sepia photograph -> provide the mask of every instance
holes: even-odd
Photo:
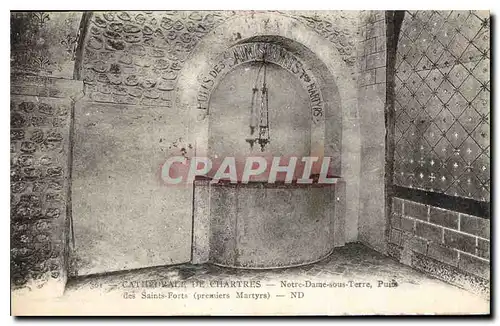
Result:
[[[482,10],[440,10],[169,10],[166,2],[164,10],[10,11],[10,295],[12,316],[392,316],[446,315],[489,316],[491,311],[490,269],[492,200],[491,157],[491,11]]]

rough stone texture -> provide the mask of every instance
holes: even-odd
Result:
[[[41,76],[46,76],[69,79],[73,79],[75,60],[75,55],[79,33],[79,27],[82,16],[82,12],[11,12],[11,72]]]
[[[171,93],[174,89],[178,74],[192,49],[196,46],[197,42],[216,26],[235,14],[231,11],[217,12],[186,12],[165,11],[161,12],[92,12],[88,34],[86,35],[82,74],[88,96],[93,101],[115,103],[165,106],[172,107]]]
[[[488,260],[480,259],[474,256],[466,254],[460,254],[459,268],[464,271],[466,271],[479,277],[489,280],[490,278],[490,265]]]
[[[188,57],[199,41],[219,25],[236,16],[255,15],[255,12],[215,11],[158,11],[154,12],[93,12],[85,44],[83,76],[89,96],[92,100],[103,102],[171,106],[168,95],[174,89],[177,77]],[[335,44],[347,65],[353,65],[355,61],[353,53],[355,44],[351,37],[351,31],[342,24],[344,17],[341,12],[325,12],[320,15],[311,15],[306,12],[276,12],[276,14],[290,17],[312,29]]]
[[[477,256],[490,260],[490,251],[491,245],[490,241],[478,238],[477,251]]]
[[[415,232],[416,227],[416,223],[413,219],[405,217],[401,217],[401,229],[412,233]]]
[[[429,212],[430,222],[436,224],[449,228],[454,229],[458,229],[458,213],[447,210],[431,207]]]
[[[416,225],[415,230],[415,234],[419,236],[424,237],[434,242],[439,243],[443,242],[443,234],[444,230],[440,227],[435,225],[430,224],[421,222],[417,222]]]
[[[362,15],[360,27],[364,39],[361,43],[359,48],[361,78],[358,84],[358,105],[360,117],[361,153],[359,209],[359,240],[381,252],[386,252],[386,238],[387,222],[385,210],[385,135],[386,131],[384,117],[386,90],[385,76],[386,72],[386,42],[385,11],[369,11]]]
[[[385,137],[384,120],[386,61],[384,12],[242,12],[102,12],[92,13],[86,35],[79,28],[82,13],[11,13],[11,94],[15,94],[11,108],[11,222],[12,240],[11,261],[14,289],[33,290],[54,279],[60,292],[65,284],[71,239],[76,242],[72,271],[76,275],[190,261],[193,188],[166,189],[158,177],[159,166],[168,155],[194,155],[199,109],[185,98],[197,97],[200,73],[213,66],[218,54],[237,43],[282,40],[280,45],[311,61],[313,74],[326,83],[321,90],[327,96],[324,154],[341,153],[334,165],[345,182],[345,238],[348,243],[357,239],[405,263],[463,287],[484,288],[489,276],[489,220],[459,214],[458,236],[437,247],[438,239],[418,232],[423,226],[454,235],[456,213],[448,212],[424,215],[419,213],[403,216],[405,201],[396,198],[389,233],[384,211]],[[473,47],[464,51],[462,65],[481,83],[482,91],[471,101],[482,121],[470,136],[479,147],[471,149],[474,157],[464,156],[478,174],[452,177],[467,185],[468,177],[482,188],[472,196],[482,199],[489,190],[489,144],[488,85],[489,39],[487,33],[479,33],[474,42],[483,57],[475,56]],[[73,80],[75,62],[81,59],[86,96],[81,102],[77,98],[82,84]],[[72,108],[75,101],[74,164],[70,170],[71,110],[64,114],[64,107]],[[73,171],[72,195],[75,238],[69,239],[70,188],[67,180]],[[219,214],[214,224],[231,234],[224,216]],[[458,270],[440,262],[459,254]],[[476,118],[463,115],[462,125],[466,132]],[[456,181],[449,189],[459,194],[475,190],[458,187]],[[489,30],[489,19],[484,19],[480,31]],[[82,53],[76,51],[79,38],[84,38]],[[463,85],[475,90],[474,78]],[[466,147],[458,148],[451,138],[454,148],[470,154]],[[315,209],[325,209],[324,203],[316,203]],[[479,62],[472,72],[471,62]],[[224,199],[231,202],[230,191]]]
[[[489,234],[489,220],[439,208],[430,206],[430,216],[427,216],[427,210],[410,210],[410,213],[417,216],[406,216],[408,207],[415,207],[415,202],[410,201],[397,198],[393,198],[394,202],[402,202],[404,214],[400,215],[398,206],[394,206],[392,213],[393,218],[400,218],[401,220],[392,220],[391,225],[392,228],[413,232],[413,229],[408,226],[416,222],[414,232],[416,235],[426,239],[431,242],[447,246],[448,248],[480,256],[479,253],[488,255],[489,240],[473,233],[468,233],[466,229],[457,230],[455,220],[460,214],[460,219],[465,218],[469,221],[474,221],[484,226],[484,234]],[[452,223],[448,223],[448,225],[441,225],[446,223],[442,223],[445,219],[451,219]],[[430,222],[425,221],[428,217]],[[432,223],[437,220],[439,223]],[[421,212],[416,215],[415,212]],[[481,228],[475,228],[476,231]]]
[[[479,277],[475,275],[478,272],[470,273],[466,272],[446,264],[419,254],[414,254],[412,257],[411,267],[431,275],[446,282],[465,289],[469,291],[480,295],[486,298],[490,298],[490,281],[483,277]]]
[[[70,201],[69,197],[71,120],[74,101],[82,96],[83,83],[72,80],[75,61],[75,51],[78,35],[78,29],[82,14],[78,12],[68,13],[34,12],[16,12],[11,14],[11,176],[11,284],[14,292],[32,297],[51,297],[61,295],[66,284],[69,250],[71,241],[70,234]]]
[[[406,11],[399,37],[396,60],[395,97],[396,120],[395,137],[395,158],[394,181],[397,185],[489,202],[490,194],[490,33],[489,12],[475,10],[465,11],[425,11]]]
[[[429,219],[428,215],[429,207],[428,205],[425,205],[414,202],[409,201],[405,201],[404,210],[404,215],[410,217],[420,219],[424,221],[428,221]]]
[[[210,229],[211,225],[210,220],[210,190],[211,188],[209,184],[210,180],[206,179],[206,180],[194,180],[193,221],[193,235],[192,252],[191,263],[196,264],[200,264],[208,262],[210,257]]]
[[[347,121],[344,143],[337,128],[327,128],[326,152],[338,153],[341,147],[347,154],[342,162],[347,184],[347,215],[351,217],[346,228],[347,237],[352,241],[356,238],[358,176],[356,170],[359,149],[356,145],[357,115],[354,103],[355,96],[349,95],[348,79],[350,84],[356,81],[355,50],[358,12],[324,12],[320,13],[299,12],[99,12],[90,14],[89,26],[79,25],[83,13],[13,13],[12,18],[12,48],[13,72],[28,73],[32,75],[12,75],[18,86],[11,88],[12,94],[72,98],[72,84],[52,77],[71,78],[75,76],[84,79],[86,98],[76,104],[75,126],[75,162],[73,169],[75,183],[73,187],[76,255],[72,271],[77,274],[80,267],[82,273],[97,272],[93,267],[101,262],[109,270],[131,267],[126,262],[116,265],[115,248],[111,239],[125,241],[125,233],[143,234],[150,227],[134,221],[134,226],[124,223],[120,216],[141,215],[134,206],[134,202],[154,191],[162,198],[169,198],[182,208],[163,205],[160,198],[141,212],[161,220],[163,211],[175,212],[183,222],[165,221],[186,239],[178,242],[181,249],[166,250],[157,245],[166,238],[160,234],[155,240],[146,240],[140,237],[127,248],[134,249],[138,247],[149,253],[139,253],[137,259],[147,266],[162,259],[150,253],[153,247],[159,251],[173,253],[160,263],[166,263],[186,260],[189,255],[189,237],[186,215],[193,200],[188,190],[165,194],[155,178],[144,178],[144,173],[154,176],[161,161],[160,156],[152,153],[164,153],[182,143],[187,146],[189,118],[176,106],[174,93],[179,74],[198,43],[224,22],[240,17],[257,22],[268,16],[275,17],[284,24],[265,27],[273,34],[281,35],[285,31],[307,35],[309,41],[321,46],[314,51],[320,55],[335,53],[323,60],[342,82],[340,88],[344,107],[350,110],[327,112],[327,124],[334,125],[343,118]],[[224,29],[234,45],[238,38],[258,35],[266,29],[250,35],[245,31],[251,31],[256,25],[245,26],[228,24]],[[122,147],[132,144],[140,150],[130,157]],[[82,61],[81,74],[73,69],[75,61]],[[84,38],[81,53],[76,53],[79,38]],[[162,222],[158,222],[154,230],[160,233]],[[340,104],[338,97],[331,101],[332,106]],[[158,131],[165,125],[169,126],[166,133]],[[234,26],[244,27],[233,35]],[[103,202],[108,195],[116,200]],[[114,104],[106,107],[95,103]],[[115,227],[116,237],[109,232]],[[175,129],[171,121],[177,121]]]
[[[17,96],[11,96],[11,270],[11,279],[14,289],[22,289],[32,292],[43,288],[48,283],[59,285],[59,289],[48,286],[55,295],[62,293],[66,279],[67,262],[69,243],[69,216],[67,215],[69,182],[69,145],[71,113],[73,104],[70,99],[61,99],[32,96]]]
[[[229,48],[243,42],[266,42],[268,36],[307,62],[318,80],[325,81],[322,89],[330,109],[325,112],[326,133],[321,133],[324,145],[319,149],[321,153],[342,153],[342,163],[338,155],[333,155],[346,183],[346,238],[350,241],[357,239],[358,173],[356,168],[359,157],[357,112],[355,91],[356,75],[357,12],[212,12],[169,11],[165,12],[93,12],[84,42],[82,76],[85,83],[86,99],[76,110],[75,118],[74,211],[77,259],[74,272],[86,274],[96,271],[99,264],[110,270],[190,261],[192,191],[170,191],[156,186],[153,180],[155,171],[163,158],[169,156],[165,148],[179,139],[193,149],[187,156],[207,154],[209,133],[198,135],[197,130],[201,111],[195,101],[185,105],[184,99],[196,100],[201,77],[218,63],[218,56]],[[132,258],[127,256],[138,247],[150,252],[162,252],[156,255],[138,254]],[[122,222],[131,214],[148,220],[139,224],[134,221]],[[121,242],[127,255],[117,254],[117,245],[106,245]],[[138,151],[123,150],[126,144],[134,144]],[[124,235],[131,232],[138,235],[133,242]],[[149,208],[141,211],[136,202],[140,200]],[[142,239],[152,228],[157,236]],[[145,198],[155,191],[159,197],[153,200]],[[215,116],[200,121],[216,123]],[[213,136],[223,136],[213,125]],[[139,265],[132,267],[128,261],[137,261]],[[176,233],[180,238],[170,238],[169,233]],[[166,217],[164,212],[176,212],[170,217]],[[117,198],[111,202],[103,198]],[[129,190],[133,184],[138,190]]]
[[[210,205],[210,217],[209,261],[224,262],[227,264],[234,264],[236,262],[237,234],[235,222],[237,217],[237,207],[235,204],[237,201],[237,192],[235,188],[223,187],[219,187],[212,190],[208,201],[217,205]]]
[[[432,258],[445,263],[452,266],[457,266],[459,257],[458,251],[454,250],[450,248],[434,242],[431,242],[429,245],[427,255]],[[426,251],[421,254],[426,254]]]
[[[188,144],[181,138],[185,131],[185,125],[177,112],[158,107],[147,107],[81,102],[75,107],[75,126],[73,148],[73,173],[72,192],[75,244],[72,273],[80,275],[186,262],[191,258],[192,203],[193,193],[192,185],[166,185],[161,178],[162,165],[168,157],[182,155],[182,148],[188,149]]]

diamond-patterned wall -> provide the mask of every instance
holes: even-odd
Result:
[[[450,195],[475,199],[481,201],[490,201],[490,29],[489,12],[481,11],[406,11],[397,47],[395,81],[395,150],[394,183],[399,186],[443,193]]]

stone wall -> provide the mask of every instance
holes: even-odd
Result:
[[[217,12],[157,11],[155,12],[93,12],[85,42],[82,76],[86,86],[86,94],[91,101],[97,102],[151,106],[172,107],[172,96],[178,74],[191,51],[203,36],[236,13],[229,11]]]
[[[66,79],[73,79],[77,45],[80,37],[80,24],[82,17],[82,12],[13,12],[11,15],[11,73],[44,76]]]
[[[264,155],[258,143],[251,148],[246,139],[250,137],[249,122],[249,104],[252,100],[252,90],[256,85],[256,80],[261,64],[244,64],[235,68],[224,77],[212,93],[210,100],[210,126],[209,143],[210,157],[218,157],[235,156],[245,158],[249,156]],[[264,153],[275,156],[309,156],[311,152],[311,139],[312,117],[311,110],[307,110],[310,106],[307,90],[297,82],[296,77],[279,66],[268,64],[266,68],[266,83],[269,88],[269,119],[271,123],[271,142],[264,148]],[[262,79],[262,70],[259,77]],[[261,83],[256,87],[262,87]]]
[[[74,103],[81,94],[83,87],[81,82],[72,80],[76,46],[81,13],[11,13],[11,20],[11,229],[11,287],[21,293],[41,293],[45,296],[60,295],[64,289],[67,276],[68,257],[71,240],[70,233],[70,221],[71,207],[70,198],[71,130],[72,112]]]
[[[61,291],[67,275],[69,249],[75,243],[77,258],[71,272],[84,274],[184,262],[191,258],[192,188],[167,190],[158,182],[158,168],[168,155],[193,154],[193,108],[183,106],[182,100],[198,82],[191,74],[212,66],[218,51],[256,36],[265,43],[267,34],[310,46],[332,76],[337,88],[331,95],[339,97],[337,111],[328,113],[325,152],[342,152],[341,176],[345,182],[345,242],[360,241],[409,265],[476,292],[487,293],[489,284],[489,219],[446,210],[402,198],[394,198],[389,227],[385,212],[386,134],[384,115],[386,109],[387,39],[384,12],[253,12],[95,12],[82,21],[82,13],[11,13],[11,193],[11,261],[14,289],[35,290],[52,279]],[[429,45],[423,53],[412,48],[401,52],[395,74],[397,98],[420,99],[434,96],[452,101],[419,103],[427,112],[417,112],[415,104],[396,107],[396,141],[417,139],[415,131],[420,131],[428,144],[432,141],[431,133],[440,135],[435,144],[446,140],[445,151],[460,152],[461,161],[452,156],[426,156],[432,148],[421,148],[411,141],[408,146],[396,145],[395,184],[487,202],[489,192],[489,21],[484,13],[464,12],[462,16],[450,12],[432,37],[431,17],[412,14],[402,37],[422,47],[427,37],[411,34],[417,24],[435,40],[449,40],[448,46]],[[435,179],[438,159],[447,185],[432,188],[427,181]],[[338,119],[342,120],[342,138],[328,130]],[[442,130],[440,134],[424,127],[441,127],[440,123],[465,130]],[[458,36],[471,41],[463,50],[455,40]],[[415,153],[416,157],[403,157],[401,153]],[[69,232],[76,225],[74,239]],[[433,112],[442,107],[449,111]]]
[[[490,191],[490,40],[489,15],[487,11],[407,11],[405,15],[399,36],[396,59],[395,84],[395,152],[394,185],[472,199],[489,203]]]
[[[209,262],[231,267],[268,268],[309,264],[325,257],[333,250],[335,223],[335,185],[293,185],[258,183],[227,185],[210,185],[210,209]]]
[[[180,154],[182,149],[193,148],[190,138],[192,115],[177,104],[179,91],[189,86],[185,81],[179,88],[179,76],[187,71],[197,71],[195,56],[223,32],[226,41],[235,44],[248,37],[271,35],[288,38],[313,45],[315,53],[326,67],[312,67],[332,74],[332,82],[338,84],[338,89],[329,89],[330,95],[338,98],[330,104],[336,109],[326,112],[326,153],[342,153],[342,162],[336,162],[346,183],[346,211],[345,241],[357,240],[359,169],[359,131],[357,97],[355,88],[358,72],[356,49],[359,37],[359,13],[346,11],[326,12],[288,11],[257,12],[171,11],[167,12],[57,12],[12,13],[11,18],[11,104],[12,226],[12,258],[13,282],[17,288],[33,289],[39,285],[28,285],[34,280],[47,281],[47,275],[64,285],[67,270],[75,272],[81,266],[95,266],[121,255],[113,251],[118,245],[93,250],[100,244],[118,239],[122,244],[129,241],[131,232],[142,236],[133,237],[136,241],[123,249],[144,248],[144,252],[127,260],[137,260],[141,266],[119,265],[99,271],[88,268],[86,273],[188,261],[189,257],[192,201],[192,189],[184,189],[174,193],[167,191],[158,183],[156,171],[166,156]],[[70,249],[77,253],[79,248],[90,248],[82,260],[76,259],[69,268],[68,256]],[[334,128],[341,119],[343,131]],[[176,234],[179,238],[168,240],[168,234]],[[146,202],[146,208],[137,206],[138,201]],[[270,26],[265,19],[279,22]],[[74,226],[90,217],[85,225]],[[150,235],[153,231],[160,232],[157,237]]]
[[[385,252],[386,240],[385,188],[385,143],[386,129],[384,116],[386,101],[386,27],[384,11],[363,12],[361,27],[363,39],[359,47],[360,65],[359,69],[361,76],[358,82],[358,89],[360,124],[361,154],[359,208],[359,240],[381,252]]]
[[[435,276],[445,281],[486,296],[489,296],[490,262],[490,223],[488,219],[439,208],[399,198],[393,198],[393,210],[391,216],[389,254],[403,263]]]
[[[194,127],[204,116],[192,115],[198,111],[196,100],[201,74],[214,65],[215,58],[230,47],[255,37],[273,36],[293,40],[305,47],[308,41],[315,47],[311,51],[323,61],[339,89],[328,91],[336,95],[327,114],[327,130],[326,152],[340,153],[342,148],[342,175],[346,181],[346,241],[357,240],[358,173],[357,168],[359,159],[356,87],[357,71],[356,45],[358,37],[358,12],[313,12],[187,11],[157,11],[153,12],[93,12],[90,18],[83,50],[81,76],[85,84],[85,98],[75,106],[75,131],[73,177],[73,216],[75,224],[75,262],[72,272],[78,275],[156,265],[182,263],[190,260],[193,188],[169,189],[160,183],[157,169],[169,155],[203,155]],[[345,131],[328,129],[345,122]],[[192,105],[184,105],[183,98],[195,99]]]
[[[232,16],[234,12],[193,12],[158,11],[154,12],[92,12],[84,43],[81,76],[85,84],[85,97],[75,111],[75,156],[73,193],[74,197],[75,243],[74,261],[71,271],[75,276],[151,266],[189,262],[191,255],[192,189],[188,186],[171,189],[162,183],[159,172],[162,163],[171,155],[193,155],[193,143],[189,141],[189,116],[175,105],[175,93],[178,77],[190,53],[200,40],[215,27]]]
[[[433,275],[445,281],[484,295],[489,296],[490,243],[489,239],[490,229],[489,211],[490,191],[490,125],[490,85],[489,13],[482,11],[406,11],[404,15],[395,54],[394,89],[394,169],[391,178],[395,186],[392,204],[388,253],[403,263]]]

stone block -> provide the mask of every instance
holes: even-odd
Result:
[[[386,45],[387,41],[386,40],[386,36],[384,35],[382,36],[380,36],[376,37],[376,52],[385,52],[386,50]]]
[[[366,69],[372,69],[385,66],[386,64],[386,56],[385,52],[377,52],[379,53],[375,53],[367,55],[366,60]]]
[[[194,224],[193,229],[193,238],[191,263],[196,264],[201,264],[209,262],[210,245],[209,242],[210,232],[209,234],[210,226],[210,185],[209,180],[194,180],[193,221]]]
[[[377,36],[381,36],[385,35],[385,20],[381,20],[373,23],[368,23],[366,27],[367,32],[366,34],[366,38],[369,39]]]
[[[490,259],[490,241],[478,238],[477,252],[477,256],[482,257],[480,258]]]
[[[402,217],[394,215],[392,215],[390,221],[390,223],[392,227],[397,229],[401,229],[401,224]]]
[[[400,246],[390,243],[389,243],[387,247],[387,254],[391,257],[398,261],[400,261],[401,257],[401,252],[402,248]]]
[[[374,22],[381,21],[385,20],[385,11],[383,10],[372,11],[372,15]]]
[[[445,229],[444,232],[444,242],[446,245],[457,249],[463,251],[473,254],[475,254],[476,242],[476,238],[465,234],[452,231]]]
[[[452,266],[448,264],[437,261],[424,255],[414,254],[412,257],[411,266],[416,269],[451,284],[464,288],[485,298],[489,298],[489,281],[485,279],[458,269],[456,266]]]
[[[458,229],[458,213],[456,212],[451,211],[443,209],[432,207],[430,207],[429,218],[430,218],[430,222],[446,227],[456,229]]]
[[[366,86],[375,84],[376,78],[375,73],[377,72],[373,69],[369,70],[368,70],[361,73],[360,84],[360,86]]]
[[[408,238],[406,244],[412,251],[417,252],[422,254],[426,254],[427,253],[428,241],[424,239],[414,236]]]
[[[402,213],[402,206],[403,200],[398,198],[393,197],[392,200],[392,211],[393,215],[395,215],[400,216]]]
[[[376,69],[376,82],[377,84],[381,83],[385,83],[386,81],[386,69],[385,67],[381,67]]]
[[[333,236],[334,246],[341,246],[345,245],[345,217],[346,201],[346,182],[342,180],[338,180],[335,186],[334,199],[335,200],[333,222],[334,232]]]
[[[372,39],[367,39],[364,43],[364,54],[367,55],[377,52],[376,49],[376,38],[370,38]]]
[[[442,243],[442,240],[443,228],[439,226],[426,223],[419,222],[417,221],[416,225],[415,234],[421,237],[433,241],[431,242]]]
[[[359,71],[363,71],[366,70],[366,56],[364,54],[359,57]]]

